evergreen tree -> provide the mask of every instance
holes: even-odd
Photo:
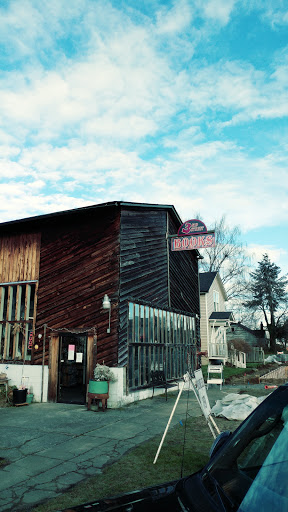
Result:
[[[266,325],[270,338],[270,345],[273,352],[276,352],[276,342],[279,326],[283,317],[286,313],[288,302],[286,287],[288,282],[286,276],[279,277],[281,270],[277,265],[271,262],[267,254],[264,254],[262,261],[258,262],[258,267],[254,272],[250,273],[251,281],[250,287],[251,299],[245,302],[243,305],[251,310],[257,310],[263,313]]]

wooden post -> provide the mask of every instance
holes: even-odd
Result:
[[[93,372],[96,365],[97,353],[97,339],[96,330],[94,327],[94,329],[88,332],[87,345],[87,364],[86,373],[86,401],[88,398],[88,388],[89,380],[93,378]]]
[[[59,335],[57,331],[52,331],[51,338],[49,356],[49,370],[48,393],[48,400],[51,401],[56,402],[57,398],[58,376],[58,370],[59,348]]]

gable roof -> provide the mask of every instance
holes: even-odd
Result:
[[[221,289],[224,300],[227,301],[228,299],[226,291],[221,278],[218,271],[210,271],[212,272],[207,272],[199,273],[200,287],[200,294],[207,293],[208,293],[215,279],[217,279],[219,287]]]
[[[254,330],[242,324],[240,323],[242,322],[232,322],[231,324],[231,328],[233,326],[238,326],[247,332],[248,332],[257,338],[266,338],[264,329],[256,329]]]
[[[199,273],[200,285],[200,293],[207,293],[209,290],[217,274],[217,272],[215,271],[213,272],[207,272]]]

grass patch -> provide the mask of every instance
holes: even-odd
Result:
[[[169,430],[166,437],[156,465],[152,464],[162,437],[162,434],[140,445],[112,464],[105,467],[101,474],[90,478],[70,489],[60,497],[49,501],[33,509],[38,512],[52,512],[56,510],[67,508],[104,497],[116,495],[156,484],[175,480],[181,478],[181,468],[183,476],[193,473],[203,467],[209,459],[209,450],[214,440],[204,417],[189,418],[183,426],[179,424]],[[220,430],[234,430],[241,423],[238,421],[229,421],[224,418],[217,418],[216,422]],[[185,449],[183,458],[183,446],[186,427]]]
[[[247,372],[247,368],[241,368],[231,367],[226,365],[224,366],[223,367],[223,376],[224,380],[232,377],[242,375]],[[203,376],[205,380],[207,379],[207,375],[208,365],[202,365],[201,369],[202,369]]]

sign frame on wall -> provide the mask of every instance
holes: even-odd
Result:
[[[191,250],[215,247],[216,244],[215,231],[208,231],[206,226],[202,220],[196,219],[191,219],[186,221],[180,226],[176,235],[169,236],[171,239],[171,251],[178,251]]]
[[[206,226],[203,221],[202,221],[198,219],[192,219],[185,221],[179,228],[177,234],[179,236],[184,236],[196,234],[204,234],[208,232]]]
[[[184,236],[178,237],[173,237],[171,241],[171,250],[174,251],[192,250],[197,249],[208,248],[215,247],[216,243],[215,232],[210,232],[205,234],[190,236],[182,237]]]

